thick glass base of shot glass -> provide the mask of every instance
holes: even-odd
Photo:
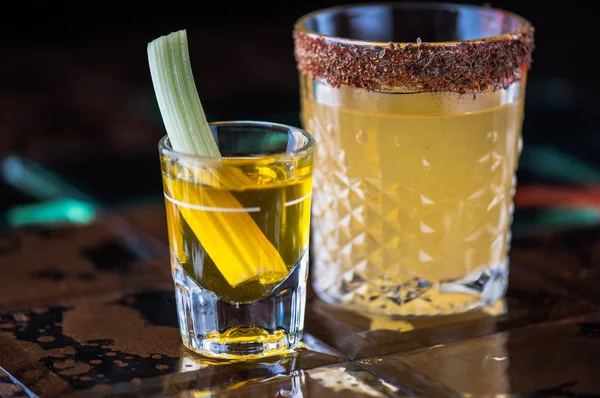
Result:
[[[288,276],[269,296],[257,301],[246,303],[234,303],[221,300],[215,293],[203,288],[181,267],[176,258],[172,255],[173,273],[176,290],[176,302],[181,336],[184,347],[204,356],[227,359],[247,359],[285,354],[299,347],[302,338],[305,312],[306,286],[308,263],[308,255],[304,255]]]

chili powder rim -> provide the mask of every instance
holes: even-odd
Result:
[[[418,38],[413,42],[388,42],[368,41],[321,34],[306,28],[308,21],[320,13],[369,6],[394,6],[395,2],[385,3],[353,4],[322,9],[306,14],[297,20],[293,28],[294,54],[299,71],[317,81],[323,81],[336,88],[343,85],[375,91],[435,92],[480,93],[506,88],[513,83],[524,79],[531,66],[534,47],[534,28],[527,19],[506,10],[474,5],[431,2],[413,3],[395,3],[403,7],[429,7],[458,10],[462,7],[497,13],[518,24],[518,28],[509,32],[482,38],[461,41],[423,42]]]

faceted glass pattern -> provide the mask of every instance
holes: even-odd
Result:
[[[317,293],[326,301],[370,313],[401,315],[434,315],[458,313],[493,303],[505,293],[508,274],[508,255],[516,179],[515,172],[521,148],[522,86],[517,84],[495,93],[485,93],[475,98],[451,93],[423,93],[419,94],[377,93],[343,87],[335,89],[302,76],[303,123],[317,140],[313,194],[313,279]]]

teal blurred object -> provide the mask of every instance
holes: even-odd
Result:
[[[3,179],[9,184],[35,198],[42,200],[46,200],[72,198],[98,206],[94,199],[64,181],[58,176],[46,170],[38,163],[16,155],[12,155],[5,157],[0,165],[0,172]]]
[[[554,207],[550,208],[523,209],[516,211],[514,221],[512,225],[512,233],[517,234],[526,233],[530,231],[538,230],[553,227],[567,228],[572,227],[581,227],[600,224],[600,209],[592,208],[570,208]]]
[[[565,183],[586,185],[600,184],[600,169],[597,167],[557,149],[546,146],[525,146],[519,162],[519,168],[527,170],[530,173],[543,178],[550,178]]]
[[[30,225],[65,223],[72,224],[88,224],[95,221],[97,214],[96,209],[89,203],[72,199],[58,199],[26,205],[14,206],[7,211],[6,218],[10,227],[18,227]]]
[[[99,206],[90,198],[78,190],[63,181],[57,176],[47,171],[40,165],[16,155],[12,155],[3,159],[0,165],[0,173],[4,181],[16,189],[38,200],[38,202],[31,204],[16,205],[7,210],[4,218],[9,227],[19,227],[31,225],[40,225],[61,223],[74,224],[86,224],[92,222],[96,219]]]
[[[0,172],[2,177],[9,185],[41,201],[33,204],[15,206],[7,210],[5,217],[10,227],[61,223],[84,224],[92,222],[96,219],[100,206],[91,198],[65,182],[59,177],[49,172],[37,163],[16,155],[12,155],[3,159],[0,165]]]
[[[89,195],[66,182],[59,176],[47,170],[35,161],[14,155],[5,158],[0,165],[0,175],[7,183],[40,201],[34,204],[17,206],[9,209],[7,213],[8,222],[12,227],[37,224],[52,224],[66,222],[73,224],[86,224],[96,220],[102,219],[105,225],[122,237],[124,242],[138,258],[143,259],[161,257],[166,258],[168,254],[163,242],[159,242],[151,236],[133,227],[121,217],[107,209],[99,202]],[[108,217],[101,217],[104,213],[108,213]]]
[[[542,210],[542,217],[539,217],[549,224],[572,225],[590,225],[598,223],[600,220],[600,210],[593,208],[581,208],[577,209],[571,208],[552,208],[554,209]]]
[[[551,185],[560,186],[565,184],[569,186],[594,186],[600,184],[600,169],[596,166],[558,149],[549,146],[531,145],[525,145],[519,164],[519,169],[528,172],[535,180],[550,181]],[[554,227],[566,228],[592,225],[600,223],[600,209],[592,207],[578,207],[557,205],[550,207],[540,207],[521,209],[516,209],[513,225],[513,233],[519,233],[543,228]]]

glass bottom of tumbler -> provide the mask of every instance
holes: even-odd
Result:
[[[505,296],[508,285],[508,260],[500,264],[487,267],[480,267],[459,279],[440,281],[433,281],[418,277],[412,278],[401,285],[392,283],[388,280],[381,283],[364,278],[348,281],[343,278],[324,278],[318,275],[313,280],[313,287],[318,297],[329,304],[366,315],[408,317],[425,317],[455,315],[489,306]]]

